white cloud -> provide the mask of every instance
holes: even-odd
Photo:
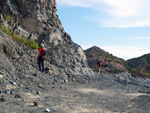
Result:
[[[97,23],[98,22],[102,25],[106,27],[116,27],[120,28],[133,27],[141,27],[150,26],[150,14],[149,16],[150,8],[150,0],[57,0],[58,5],[73,6],[84,7],[93,9],[99,11],[100,13],[103,12],[106,14],[104,15],[103,15],[104,20],[100,19],[102,18],[97,19]],[[102,15],[101,15],[97,17],[102,17]]]
[[[145,54],[150,53],[150,47],[144,47],[140,46],[142,47],[137,46],[139,47],[135,46],[131,46],[125,45],[127,46],[99,46],[99,47],[107,52],[110,52],[108,53],[115,55],[113,56],[117,56],[117,57],[125,59],[125,60],[137,57],[139,57]],[[82,46],[85,51],[87,49],[93,46],[84,46],[86,45]]]
[[[129,40],[150,40],[150,37],[132,37],[134,38],[129,38]]]

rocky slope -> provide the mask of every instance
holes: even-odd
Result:
[[[137,58],[130,59],[127,61],[128,65],[128,68],[130,72],[131,72],[133,76],[145,77],[150,78],[150,54],[146,54],[142,56]]]
[[[61,78],[66,82],[69,80],[75,78],[73,77],[85,74],[90,74],[93,72],[89,68],[87,64],[85,54],[80,46],[72,42],[71,37],[65,32],[59,19],[57,14],[56,1],[54,0],[0,0],[0,22],[2,26],[11,30],[15,34],[19,35],[23,38],[28,39],[33,39],[39,44],[43,43],[46,47],[47,53],[46,67],[52,70],[53,74]],[[13,41],[12,39],[0,31],[0,45],[1,57],[0,61],[1,63],[1,70],[4,74],[8,73],[12,76],[18,73],[22,73],[24,75],[30,71],[33,73],[38,71],[36,66],[37,64],[36,60],[37,52],[26,46]]]
[[[127,69],[125,67],[126,61],[120,58],[118,58],[107,52],[106,52],[100,48],[95,46],[94,46],[90,48],[86,50],[85,49],[85,53],[87,57],[87,61],[90,67],[93,71],[97,71],[96,62],[97,59],[103,63],[104,65],[101,70],[103,74],[104,73],[117,73],[127,71]]]

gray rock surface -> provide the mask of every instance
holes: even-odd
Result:
[[[52,85],[56,83],[58,84],[67,82],[72,81],[76,81],[76,80],[79,76],[83,76],[84,73],[88,75],[92,73],[86,64],[85,58],[84,57],[84,53],[79,54],[79,52],[82,52],[82,49],[78,47],[78,45],[74,46],[72,49],[72,45],[67,45],[65,46],[70,46],[68,50],[67,48],[63,53],[62,51],[62,47],[63,49],[64,45],[56,46],[54,46],[58,49],[52,55],[52,51],[51,48],[47,50],[47,54],[45,62],[45,67],[50,70],[49,71],[45,71],[45,73],[41,73],[38,69],[37,60],[37,50],[31,49],[31,48],[21,44],[14,41],[8,36],[4,33],[0,31],[0,70],[1,68],[0,73],[1,76],[0,81],[1,83],[0,88],[4,90],[10,90],[20,88],[29,90],[33,90],[36,88],[35,87],[43,89],[47,89]]]
[[[65,32],[60,20],[57,15],[56,0],[0,0],[0,9],[1,17],[0,19],[5,21],[0,22],[7,28],[10,29],[15,33],[19,35],[23,38],[32,39],[36,40],[39,45],[42,43],[44,44],[47,51],[46,60],[45,62],[46,66],[44,67],[51,69],[48,73],[52,73],[58,77],[54,81],[61,81],[67,82],[71,80],[73,76],[77,76],[85,74],[91,74],[93,73],[90,69],[87,64],[85,55],[81,47],[72,41],[70,36]],[[7,73],[9,72],[9,76],[17,75],[18,77],[22,79],[29,75],[34,75],[38,76],[37,63],[36,59],[37,57],[37,52],[34,50],[11,40],[12,39],[0,31],[0,49],[2,53],[0,57],[0,68],[4,71],[8,70]],[[63,80],[58,80],[60,78]]]

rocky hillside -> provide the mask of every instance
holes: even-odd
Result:
[[[137,58],[130,59],[126,62],[128,62],[128,68],[130,72],[131,72],[133,76],[145,77],[150,78],[150,54],[146,54],[142,56]]]
[[[47,51],[46,60],[45,62],[47,69],[50,69],[54,75],[66,82],[73,79],[75,75],[76,76],[86,74],[90,74],[93,72],[89,68],[87,64],[85,55],[81,47],[72,41],[70,36],[65,32],[59,19],[57,13],[56,0],[0,0],[0,27],[2,31],[0,31],[0,49],[1,53],[0,66],[0,70],[3,75],[12,76],[18,78],[31,74],[38,73],[37,62],[36,63],[37,54],[36,50],[30,48],[25,45],[12,40],[12,37],[19,37],[19,39],[34,40],[38,44],[44,44]],[[5,33],[9,34],[11,36],[7,36]]]
[[[104,65],[102,69],[102,73],[116,73],[126,71],[130,72],[132,76],[137,77],[135,76],[142,77],[150,78],[150,54],[146,54],[142,56],[137,58],[133,58],[125,61],[125,60],[118,58],[107,52],[106,52],[100,48],[95,46],[90,48],[86,50],[85,49],[85,53],[87,57],[87,61],[90,67],[93,71],[97,71],[96,64],[96,59],[97,59],[103,62]]]
[[[94,46],[90,48],[86,50],[85,49],[85,53],[87,57],[87,61],[90,67],[93,71],[97,71],[96,62],[97,59],[103,63],[104,65],[101,70],[103,74],[104,73],[117,73],[127,71],[127,69],[125,67],[126,61],[120,58],[118,58],[107,52],[106,52],[100,48],[95,46]]]

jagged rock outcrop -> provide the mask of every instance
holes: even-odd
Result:
[[[0,9],[2,14],[5,14],[11,16],[12,18],[8,24],[14,26],[12,25],[16,24],[29,32],[32,32],[39,35],[43,32],[47,31],[51,31],[51,28],[54,27],[55,27],[61,30],[63,29],[60,21],[58,18],[56,11],[57,11],[56,7],[56,3],[55,0],[1,0],[0,3]]]
[[[62,80],[64,82],[68,82],[66,81],[71,80],[76,76],[80,76],[86,74],[92,74],[92,72],[89,68],[83,51],[81,47],[72,41],[70,36],[65,32],[59,19],[57,14],[56,1],[54,0],[0,0],[0,20],[1,24],[7,28],[12,30],[16,34],[20,35],[23,38],[31,38],[35,40],[39,44],[43,43],[47,50],[47,56],[46,54],[47,59],[45,62],[47,68],[51,69],[53,74],[58,78]],[[14,41],[4,33],[0,31],[0,50],[1,54],[0,59],[0,63],[1,73],[10,76],[15,76],[14,81],[16,81],[16,78],[20,79],[21,77],[25,77],[29,75],[38,75],[38,69],[36,60],[37,54],[36,50],[32,50],[31,48],[25,46]]]

